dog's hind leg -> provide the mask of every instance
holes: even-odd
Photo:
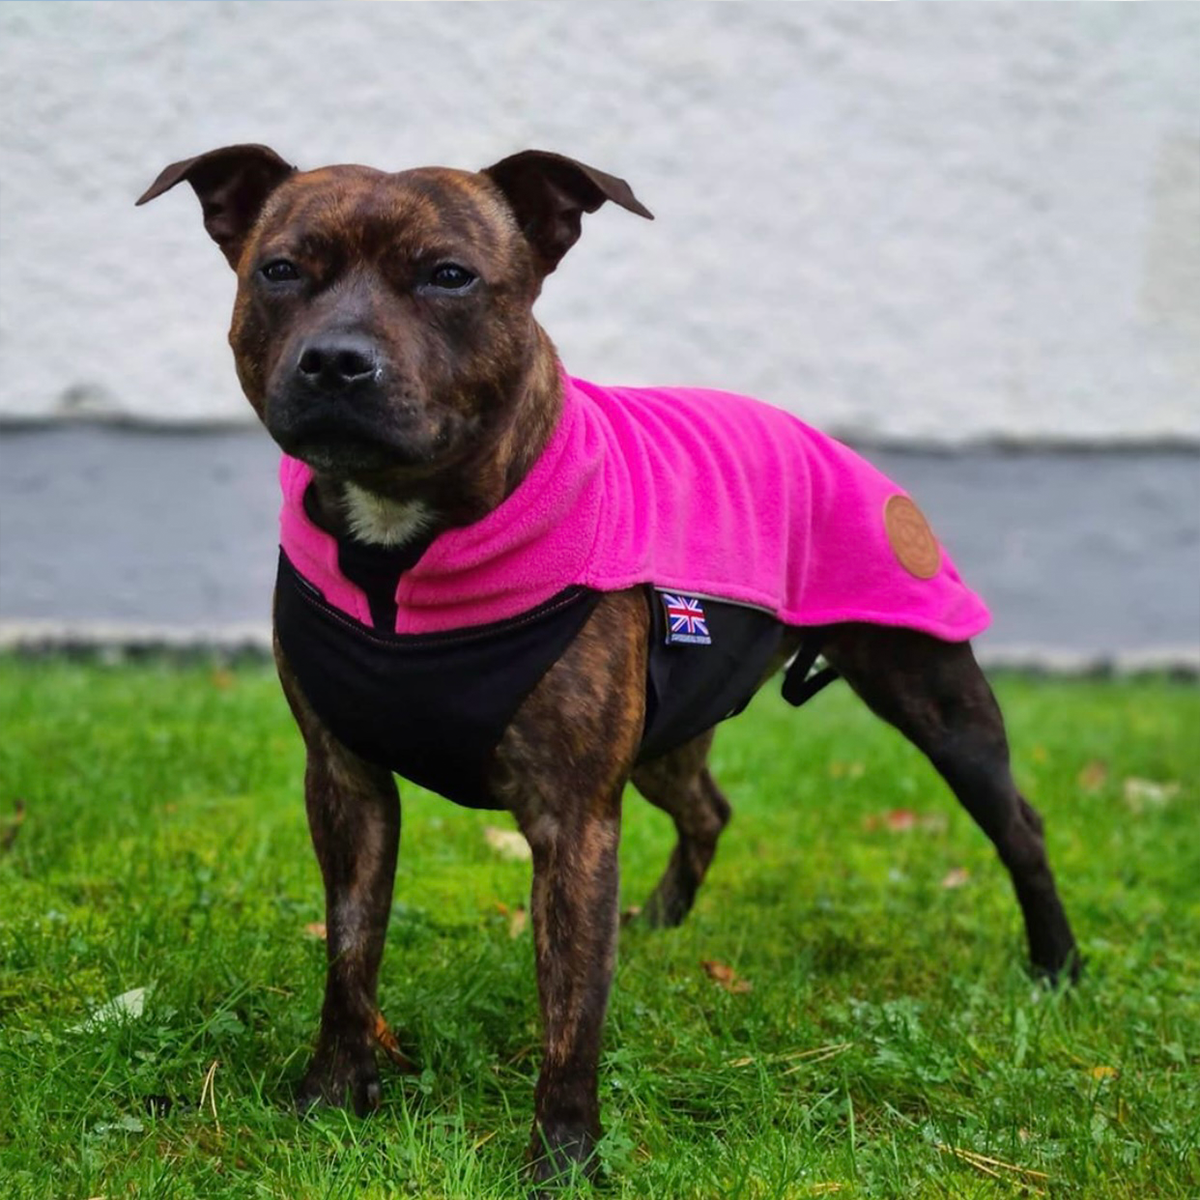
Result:
[[[643,908],[642,919],[654,927],[679,926],[691,909],[698,889],[714,856],[718,839],[730,817],[730,806],[713,779],[706,763],[714,732],[710,730],[680,747],[641,765],[632,773],[632,782],[646,799],[672,817],[679,838],[664,873]]]
[[[891,723],[926,754],[973,818],[992,841],[1009,872],[1024,918],[1032,962],[1036,971],[1056,981],[1065,973],[1075,979],[1079,968],[1076,946],[1049,867],[1040,817],[1017,789],[1010,771],[1008,743],[1000,710],[968,643],[947,643],[915,631],[857,624],[830,627],[822,648],[824,655],[875,713]]]
[[[396,785],[391,773],[354,755],[330,734],[308,706],[277,644],[276,658],[283,689],[306,742],[305,800],[311,835],[325,884],[327,957],[326,987],[316,1048],[298,1092],[297,1102],[302,1111],[316,1104],[351,1107],[361,1116],[377,1108],[381,1099],[375,1049],[381,1026],[376,1000],[377,981],[390,909],[400,830],[400,811]]]

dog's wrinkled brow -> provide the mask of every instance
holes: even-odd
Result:
[[[454,254],[456,247],[503,247],[516,235],[515,222],[503,201],[469,186],[467,174],[434,167],[390,175],[364,169],[334,176],[326,170],[298,175],[273,197],[260,222],[260,254],[273,250],[317,258],[345,255],[348,250],[370,257],[399,251],[415,259],[432,254]]]

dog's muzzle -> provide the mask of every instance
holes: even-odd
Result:
[[[412,404],[395,403],[391,393],[395,383],[385,359],[373,340],[355,332],[323,333],[303,341],[280,373],[268,396],[265,421],[269,432],[285,452],[308,463],[315,469],[336,475],[415,465],[426,462],[431,454],[430,438]]]

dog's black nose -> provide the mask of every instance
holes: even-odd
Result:
[[[331,391],[346,390],[355,385],[367,382],[374,378],[380,366],[379,357],[373,344],[368,339],[349,334],[312,339],[302,348],[297,363],[297,375],[307,383]]]

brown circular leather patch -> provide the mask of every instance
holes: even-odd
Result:
[[[889,542],[901,565],[917,579],[931,579],[941,568],[941,550],[924,515],[912,500],[902,495],[893,495],[887,500],[884,510],[884,523]]]

